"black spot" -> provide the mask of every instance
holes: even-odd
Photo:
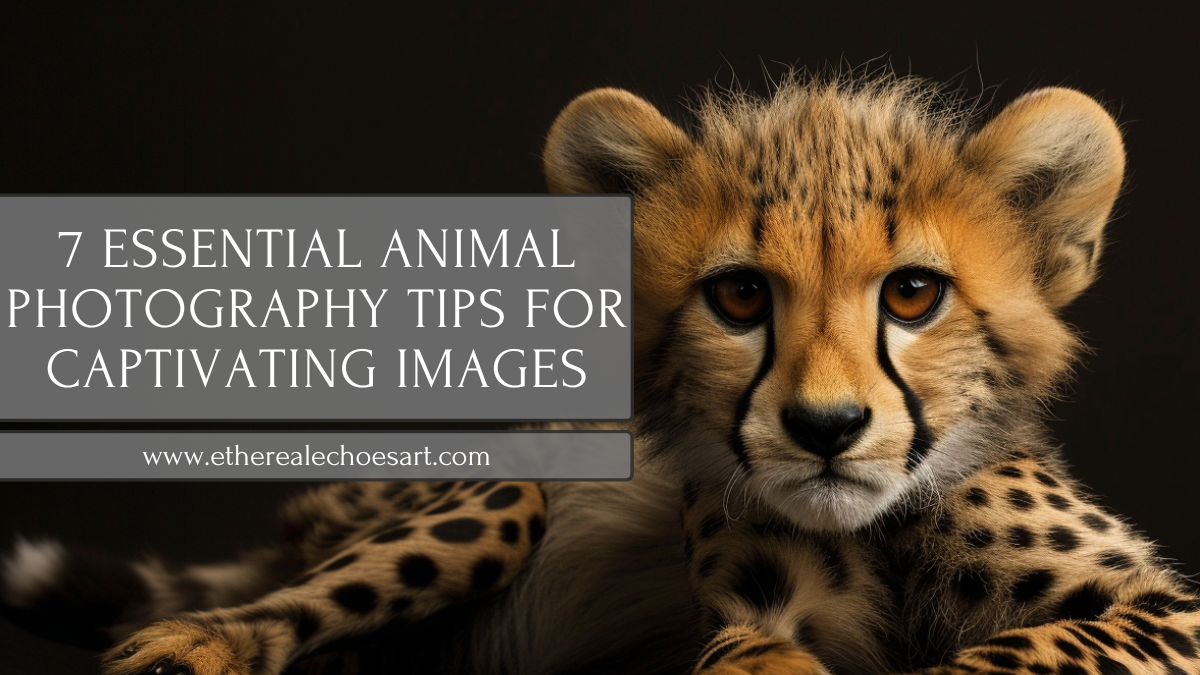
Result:
[[[1098,619],[1112,604],[1114,600],[1112,596],[1092,583],[1088,583],[1073,590],[1063,599],[1055,613],[1056,618],[1086,621]]]
[[[435,515],[444,514],[455,510],[462,506],[462,501],[454,499],[451,499],[437,507],[428,511],[428,515]]]
[[[306,642],[321,629],[321,621],[314,613],[306,609],[299,609],[293,617],[293,625],[297,641],[302,644]]]
[[[683,547],[685,558],[689,562],[693,559],[695,551],[695,546],[694,541],[690,534],[684,536]]]
[[[1133,628],[1122,626],[1121,628],[1124,633],[1132,639],[1139,649],[1145,653],[1149,658],[1160,661],[1165,659],[1166,655],[1157,642],[1149,636]]]
[[[1189,599],[1180,598],[1176,598],[1174,602],[1168,608],[1171,612],[1184,613],[1196,612],[1200,611],[1200,599],[1193,598]]]
[[[1016,548],[1027,548],[1031,546],[1034,538],[1032,532],[1028,529],[1022,526],[1018,526],[1009,529],[1006,539],[1009,546]]]
[[[529,520],[528,526],[530,534],[531,546],[537,545],[543,538],[546,532],[546,527],[545,522],[541,516],[534,514]]]
[[[402,596],[393,600],[390,604],[390,610],[392,614],[401,615],[405,614],[409,610],[413,603],[412,598]]]
[[[1061,511],[1067,511],[1073,506],[1069,499],[1057,493],[1048,493],[1045,497],[1046,501],[1054,508]]]
[[[1081,516],[1081,521],[1089,528],[1097,532],[1105,532],[1112,528],[1112,523],[1098,514],[1092,513],[1088,513]]]
[[[504,563],[496,558],[484,558],[475,564],[472,570],[471,581],[471,591],[477,593],[481,593],[492,589],[500,579],[504,571]]]
[[[1104,655],[1097,654],[1096,659],[1100,675],[1133,675],[1128,667]]]
[[[1158,627],[1154,624],[1138,615],[1127,613],[1121,613],[1116,616],[1124,619],[1134,625],[1137,629],[1149,634],[1154,634],[1158,632]]]
[[[1081,659],[1083,656],[1083,651],[1075,644],[1067,640],[1059,638],[1055,640],[1054,644],[1063,654],[1072,659]]]
[[[1030,510],[1034,505],[1034,498],[1030,493],[1024,490],[1016,488],[1011,488],[1007,494],[1007,500],[1013,507],[1022,510]]]
[[[515,486],[506,486],[491,493],[485,500],[484,505],[488,510],[499,510],[507,508],[511,506],[521,499],[522,493],[519,487]]]
[[[966,493],[965,497],[966,501],[975,506],[985,506],[988,504],[989,500],[987,492],[981,488],[977,487],[971,487]]]
[[[696,575],[702,578],[706,578],[712,574],[715,570],[719,563],[719,557],[715,552],[705,557],[696,568]]]
[[[430,533],[438,540],[449,543],[466,543],[475,541],[480,538],[485,528],[484,524],[477,519],[464,517],[450,520],[440,523],[430,528]]]
[[[1033,642],[1027,637],[1020,635],[1011,635],[1007,636],[999,636],[988,639],[984,643],[985,645],[1001,647],[1017,650],[1026,650],[1033,649]]]
[[[1057,480],[1045,472],[1038,471],[1034,473],[1034,477],[1041,483],[1046,486],[1052,488],[1057,487],[1061,484]]]
[[[502,540],[508,543],[513,544],[518,543],[521,535],[520,525],[515,520],[504,520],[500,527]]]
[[[378,601],[378,595],[372,587],[361,583],[352,583],[337,587],[331,593],[331,599],[348,612],[359,614],[368,614],[376,608]]]
[[[983,600],[987,597],[991,583],[991,578],[986,570],[975,568],[969,568],[960,571],[955,581],[955,587],[960,596],[969,601],[976,602]]]
[[[1178,600],[1173,596],[1159,592],[1150,592],[1138,596],[1131,601],[1132,605],[1156,617],[1164,617],[1170,614],[1169,608]]]
[[[1028,664],[1026,667],[1028,670],[1036,675],[1051,675],[1055,672],[1053,668],[1039,663],[1035,663],[1033,664]]]
[[[976,548],[983,548],[992,544],[995,538],[993,532],[986,528],[977,528],[969,531],[964,534],[964,540],[969,547]]]
[[[1117,640],[1101,627],[1095,624],[1089,623],[1081,623],[1077,628],[1107,647],[1114,648],[1117,644]]]
[[[486,493],[495,487],[498,483],[495,481],[482,482],[472,490],[472,494],[477,496]]]
[[[689,481],[683,488],[683,496],[685,505],[689,509],[693,508],[697,502],[699,497],[700,489],[698,485]]]
[[[1027,603],[1041,599],[1055,582],[1055,576],[1048,570],[1043,569],[1030,572],[1022,576],[1013,584],[1011,592],[1012,597],[1016,602]]]
[[[1079,537],[1075,532],[1068,528],[1063,526],[1054,526],[1049,531],[1047,535],[1051,548],[1058,552],[1069,552],[1078,548],[1082,543]]]
[[[772,560],[759,556],[747,564],[741,565],[731,585],[732,590],[760,611],[766,611],[779,606],[788,600],[791,587],[790,581],[785,570],[781,568]]]
[[[980,651],[972,654],[974,656],[983,660],[996,667],[1011,670],[1015,670],[1021,666],[1021,661],[1014,655],[1006,652],[986,651]]]
[[[1117,644],[1121,649],[1139,661],[1146,662],[1148,657],[1142,651],[1132,644],[1124,642],[1121,642]]]
[[[354,562],[358,559],[358,555],[354,553],[350,553],[334,560],[324,567],[321,571],[326,572],[334,571],[346,567]]]
[[[1189,639],[1184,634],[1169,627],[1163,626],[1159,632],[1160,639],[1177,652],[1183,656],[1189,658],[1193,658],[1197,656],[1197,652],[1195,647]]]
[[[414,531],[412,527],[398,527],[375,536],[371,540],[376,543],[388,543],[405,539]]]
[[[1098,643],[1090,638],[1074,626],[1064,626],[1064,630],[1071,634],[1087,650],[1099,653],[1103,652],[1104,648]]]
[[[401,581],[410,587],[423,588],[430,586],[437,578],[439,571],[435,562],[428,556],[421,554],[408,554],[397,564]]]
[[[433,493],[442,494],[447,492],[457,484],[454,482],[440,482],[436,484],[431,486],[430,489]]]
[[[1135,565],[1135,561],[1128,555],[1115,551],[1110,551],[1100,555],[1099,561],[1102,566],[1114,569],[1122,570],[1131,568]]]
[[[1060,666],[1059,671],[1058,670],[1059,675],[1093,675],[1081,666],[1074,664],[1064,664]]]
[[[995,472],[996,474],[1011,478],[1020,478],[1024,477],[1023,471],[1017,467],[1010,465],[999,467]]]

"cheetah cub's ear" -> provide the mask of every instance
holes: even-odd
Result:
[[[1094,280],[1101,246],[1103,230],[1120,187],[1124,169],[1124,151],[1120,133],[1112,117],[1093,99],[1076,91],[1062,88],[1045,88],[1028,93],[1011,104],[964,144],[964,159],[1004,192],[1010,204],[1019,211],[1040,254],[1035,268],[1047,302],[1056,309],[1070,302]]]
[[[675,163],[692,152],[693,145],[684,132],[665,118],[648,102],[626,91],[604,87],[584,94],[570,103],[560,114],[551,128],[543,155],[544,169],[551,192],[603,193],[608,192],[635,192],[652,183]]]

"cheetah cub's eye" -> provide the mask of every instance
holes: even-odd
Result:
[[[760,323],[771,311],[770,290],[765,277],[760,273],[750,270],[739,270],[722,274],[713,278],[707,282],[708,299],[712,307],[722,319],[733,325],[743,327]]]
[[[945,282],[942,277],[931,272],[918,269],[907,269],[892,273],[884,281],[881,292],[881,304],[886,313],[894,320],[900,323],[911,324],[917,323],[929,316],[938,305],[943,295]]]

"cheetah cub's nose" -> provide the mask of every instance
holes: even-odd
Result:
[[[810,407],[799,404],[793,405],[783,411],[783,424],[796,442],[809,452],[828,460],[833,458],[851,447],[869,423],[872,411],[868,408],[848,403],[833,407]]]

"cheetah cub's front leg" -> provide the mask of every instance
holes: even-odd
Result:
[[[286,587],[247,605],[179,615],[139,631],[104,655],[102,669],[104,675],[275,675],[296,659],[336,640],[370,632],[392,621],[416,622],[440,609],[500,588],[511,581],[544,531],[546,514],[544,496],[536,483],[485,483],[477,485],[463,484],[403,520],[390,522],[388,529],[366,534],[332,559],[309,570]]]

